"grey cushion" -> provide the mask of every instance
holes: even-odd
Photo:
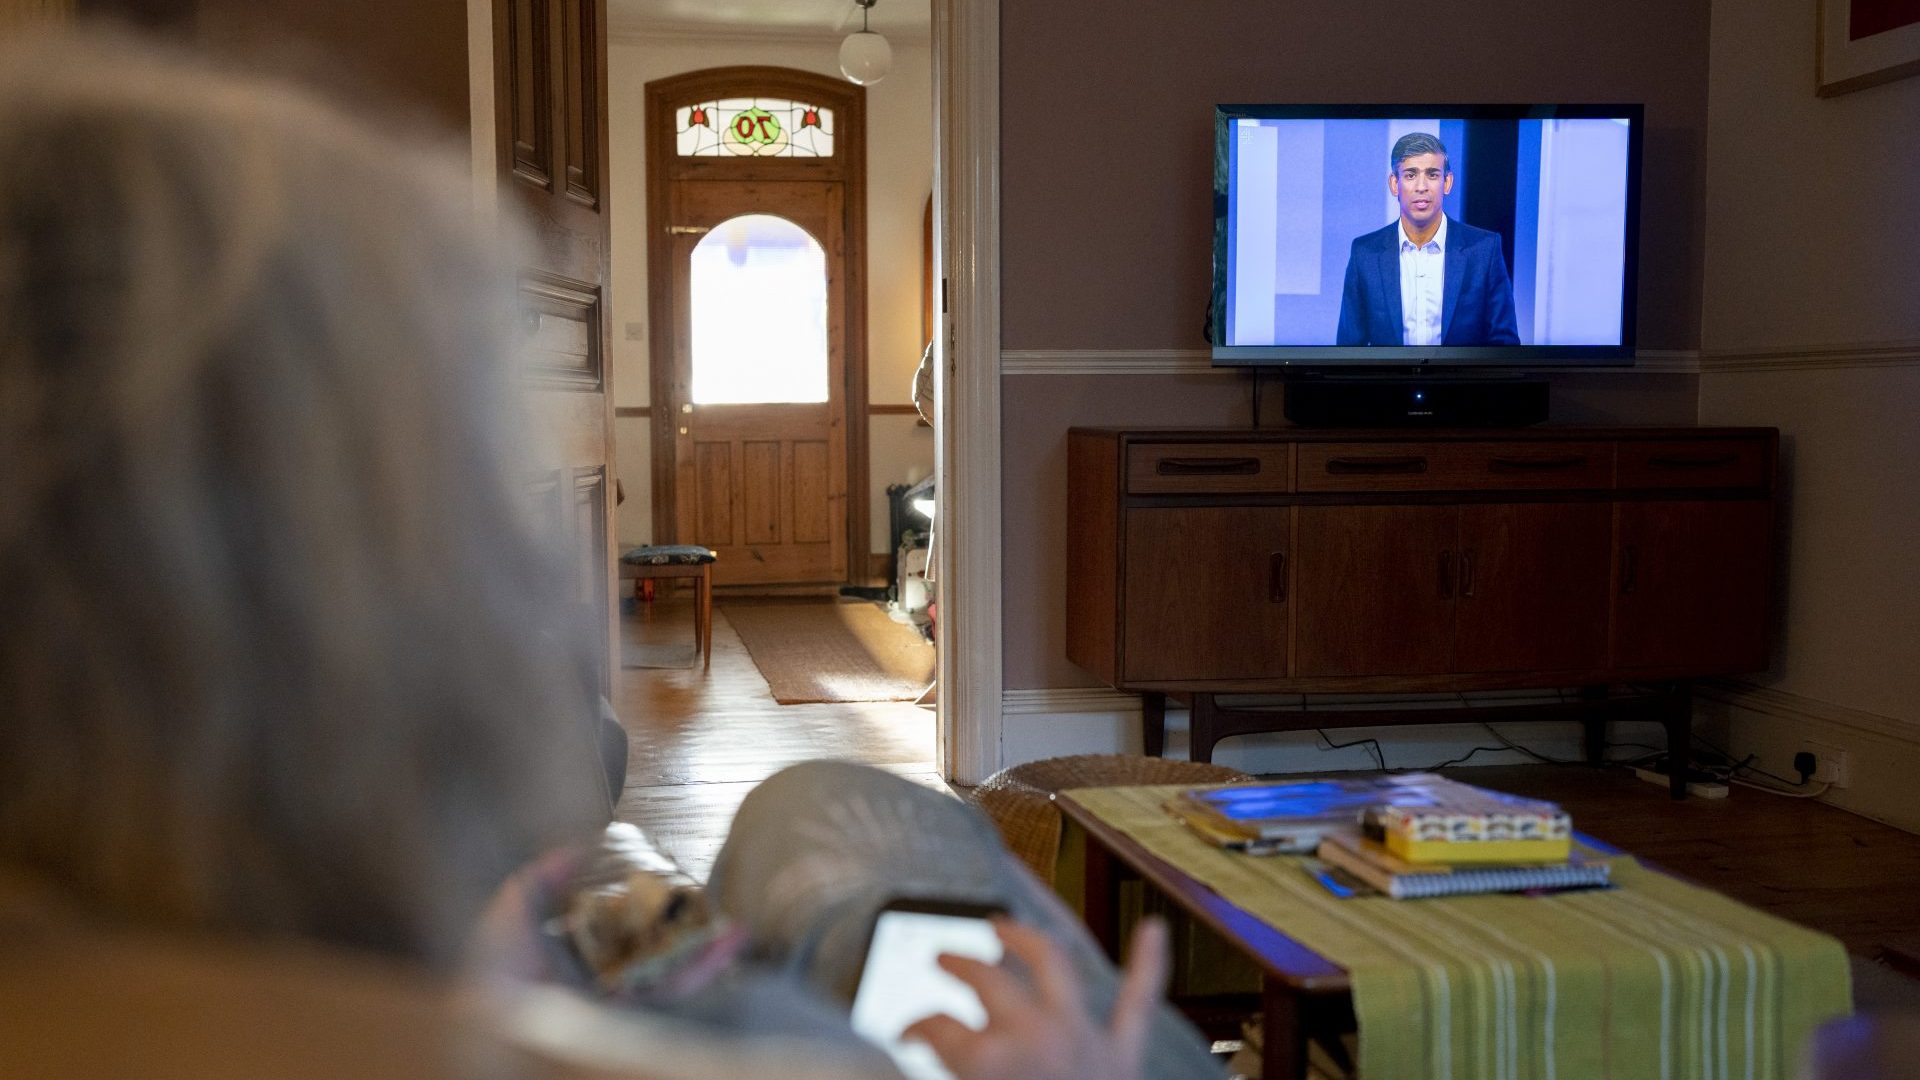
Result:
[[[632,565],[696,565],[716,562],[717,554],[713,550],[697,545],[652,545],[632,548],[622,554],[621,561]]]

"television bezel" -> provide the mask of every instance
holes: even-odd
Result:
[[[1212,279],[1207,327],[1213,367],[1258,366],[1302,370],[1366,367],[1397,369],[1457,366],[1529,368],[1632,366],[1636,353],[1642,143],[1644,135],[1644,106],[1639,104],[1325,104],[1220,104],[1215,107],[1214,142],[1214,222]],[[1626,196],[1625,251],[1622,282],[1621,339],[1618,345],[1424,346],[1358,346],[1318,345],[1257,346],[1221,344],[1224,335],[1229,209],[1228,186],[1232,164],[1230,135],[1233,121],[1241,119],[1392,119],[1407,118],[1514,120],[1572,118],[1627,118],[1629,131]]]

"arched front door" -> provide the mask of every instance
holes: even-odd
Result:
[[[717,549],[716,584],[821,584],[847,581],[866,537],[864,298],[860,260],[864,215],[859,88],[818,76],[771,68],[735,68],[665,79],[648,85],[655,531],[663,538]]]

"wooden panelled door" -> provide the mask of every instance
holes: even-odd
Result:
[[[503,213],[516,214],[531,225],[538,242],[532,263],[520,269],[520,286],[530,404],[554,436],[558,461],[540,463],[533,488],[543,516],[574,551],[574,599],[603,634],[600,679],[603,691],[611,686],[615,616],[612,529],[610,344],[606,296],[609,265],[606,205],[607,147],[606,0],[493,0],[497,151]]]
[[[703,72],[648,84],[655,521],[662,538],[716,549],[716,585],[826,584],[848,581],[866,540],[864,304],[861,90],[838,80],[780,69],[745,68]]]

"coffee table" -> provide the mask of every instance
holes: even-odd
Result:
[[[1333,1034],[1353,1028],[1351,985],[1346,970],[1299,943],[1272,924],[1240,908],[1079,805],[1070,790],[1056,795],[1056,806],[1085,833],[1084,916],[1097,941],[1117,963],[1120,958],[1119,890],[1126,880],[1145,880],[1190,916],[1212,929],[1259,967],[1262,986],[1257,1002],[1247,1001],[1264,1015],[1261,1051],[1263,1080],[1305,1077],[1308,1041],[1316,1033]]]
[[[1788,1076],[1819,1025],[1851,1012],[1850,966],[1840,941],[1765,913],[1580,837],[1591,856],[1611,859],[1615,888],[1533,896],[1470,896],[1402,903],[1378,898],[1335,899],[1293,857],[1257,858],[1219,851],[1177,823],[1163,806],[1181,787],[1145,785],[1068,790],[1056,797],[1083,854],[1086,919],[1110,954],[1119,948],[1116,894],[1123,879],[1140,878],[1251,961],[1260,974],[1260,993],[1178,1003],[1206,1030],[1212,1020],[1265,1010],[1261,1053],[1267,1077],[1302,1076],[1311,1035],[1340,1030],[1358,1031],[1358,1066],[1385,1075],[1711,1075]]]

